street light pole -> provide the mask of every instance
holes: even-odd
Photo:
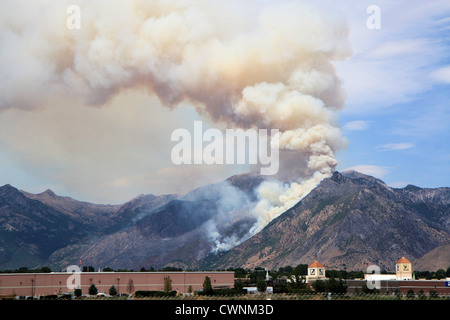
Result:
[[[31,285],[32,283],[31,288],[32,286],[31,290],[32,288],[31,293],[31,295],[34,299],[34,293],[35,295],[34,288],[34,279],[31,279]]]

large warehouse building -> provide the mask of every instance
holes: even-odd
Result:
[[[172,290],[180,292],[186,293],[191,285],[193,291],[202,290],[205,277],[209,277],[213,288],[232,288],[234,285],[234,272],[81,272],[76,274],[61,272],[53,273],[22,273],[0,274],[0,295],[33,296],[52,295],[65,293],[73,291],[72,286],[76,286],[80,288],[83,294],[87,294],[90,286],[94,284],[99,292],[108,293],[113,284],[119,294],[126,293],[133,293],[140,290],[152,290],[160,291],[164,290],[164,286],[165,278],[169,277],[171,282]]]

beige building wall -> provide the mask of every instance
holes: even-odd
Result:
[[[234,272],[81,272],[80,275],[82,294],[88,294],[89,287],[93,284],[97,287],[98,292],[108,293],[113,284],[119,293],[133,293],[140,290],[153,290],[162,291],[164,288],[164,277],[170,277],[172,284],[172,290],[185,293],[191,285],[194,291],[201,290],[206,276],[210,277],[213,288],[228,287],[232,288],[234,285]],[[27,274],[0,274],[0,295],[33,296],[59,294],[74,291],[68,288],[67,282],[72,273],[29,273]]]
[[[409,280],[413,278],[412,273],[412,263],[404,257],[403,257],[397,261],[396,266],[396,274],[397,280]]]
[[[308,266],[308,274],[307,278],[310,279],[320,279],[325,278],[325,266],[316,261],[315,262]]]

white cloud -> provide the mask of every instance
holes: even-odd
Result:
[[[450,65],[441,68],[434,71],[430,74],[431,79],[439,83],[443,83],[450,84]]]
[[[369,122],[370,121],[366,121],[358,120],[356,121],[351,121],[345,124],[343,127],[344,130],[357,131],[365,130],[368,128]]]
[[[406,55],[411,55],[412,53],[419,54],[426,54],[429,49],[428,49],[431,44],[429,40],[425,39],[400,39],[396,41],[388,41],[379,45],[371,50],[367,52],[366,56],[372,59],[389,59],[395,57],[403,57]]]
[[[350,167],[346,169],[342,170],[343,171],[355,171],[371,176],[381,179],[382,178],[387,174],[389,173],[389,169],[387,167],[383,167],[375,165],[358,165],[356,166]]]
[[[356,6],[350,7],[350,2],[342,2],[343,10],[349,19],[350,31],[350,40],[352,44],[354,55],[350,58],[336,64],[348,98],[344,112],[351,114],[358,114],[377,111],[395,104],[408,102],[412,100],[419,94],[427,91],[437,82],[450,83],[450,72],[447,68],[435,69],[447,57],[448,45],[443,41],[437,41],[436,38],[445,37],[445,31],[442,26],[447,24],[446,20],[435,18],[444,15],[450,10],[449,2],[434,2],[412,1],[407,4],[400,2],[377,1],[381,9],[382,30],[369,30],[365,25],[364,7],[368,4],[361,3]]]
[[[379,147],[380,150],[385,151],[401,150],[405,149],[414,148],[415,146],[414,144],[410,143],[393,143],[389,144],[386,144],[382,146]]]

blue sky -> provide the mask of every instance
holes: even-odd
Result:
[[[400,187],[411,184],[427,187],[449,186],[450,134],[450,75],[449,62],[450,30],[449,3],[437,1],[401,1],[393,3],[379,2],[359,2],[360,11],[369,3],[378,5],[381,10],[381,30],[371,30],[364,28],[362,18],[358,18],[354,10],[344,9],[350,16],[351,33],[350,37],[354,52],[352,57],[338,65],[338,71],[344,82],[348,95],[345,109],[340,113],[340,119],[349,142],[349,148],[339,153],[338,158],[340,162],[338,169],[355,168],[381,178],[391,186]]]
[[[347,95],[344,109],[339,112],[339,119],[349,146],[337,153],[338,170],[354,169],[380,178],[393,188],[413,184],[424,187],[450,186],[450,1],[350,1],[323,1],[319,3],[324,9],[342,14],[347,21],[352,54],[348,59],[336,63],[337,74]],[[52,101],[53,106],[30,112],[11,108],[0,111],[0,185],[8,183],[26,191],[38,193],[50,188],[57,193],[88,201],[104,203],[122,203],[141,193],[154,193],[183,192],[203,184],[219,181],[244,170],[238,167],[193,167],[191,172],[174,168],[166,163],[170,152],[170,132],[181,127],[189,127],[199,116],[191,106],[185,103],[172,110],[160,107],[160,101],[144,92],[124,92],[107,103],[105,107],[89,108],[59,96]],[[381,29],[370,30],[365,23],[370,16],[366,9],[371,5],[377,5],[380,9]],[[5,42],[1,41],[10,35],[4,31],[6,24],[0,23],[0,59],[6,58]],[[257,12],[258,7],[273,1],[254,1],[246,8]],[[24,20],[23,12],[33,13],[25,0],[18,12]],[[196,182],[188,185],[184,183],[193,174]],[[33,45],[41,50],[38,37]],[[240,4],[235,2],[233,11],[238,11]],[[232,28],[238,29],[240,24],[231,22]],[[251,19],[241,24],[252,24]]]
[[[448,186],[450,173],[448,164],[450,159],[449,150],[450,145],[448,124],[450,123],[450,117],[445,105],[450,98],[450,93],[443,88],[438,87],[409,102],[396,104],[390,107],[389,111],[368,113],[363,116],[359,115],[343,115],[344,131],[350,142],[349,149],[340,153],[340,166],[341,170],[351,167],[367,166],[366,171],[381,178],[390,185],[396,187],[401,187],[407,184],[413,184],[430,187]]]

